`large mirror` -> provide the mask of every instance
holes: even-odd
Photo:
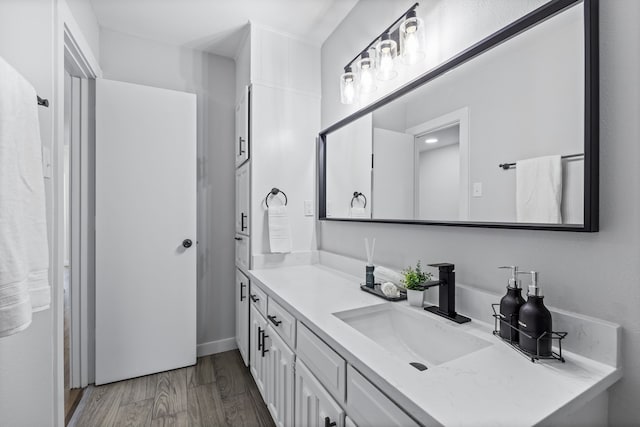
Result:
[[[587,1],[552,1],[392,94],[321,132],[319,147],[320,175],[320,217],[324,220],[343,220],[584,231],[597,231],[598,106],[597,101],[597,2]]]

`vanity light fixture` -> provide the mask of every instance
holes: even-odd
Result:
[[[436,138],[429,138],[425,140],[425,143],[428,144],[433,144],[438,142],[438,139]]]
[[[340,88],[341,100],[342,104],[351,104],[355,101],[356,95],[356,74],[352,70],[351,66],[346,66],[344,72],[340,78]]]
[[[420,4],[415,3],[344,66],[344,72],[340,77],[340,87],[341,103],[346,104],[353,104],[359,97],[360,93],[370,93],[376,90],[375,78],[384,81],[393,80],[398,74],[395,63],[398,56],[402,56],[404,64],[411,65],[417,63],[426,56],[424,52],[424,28],[423,21],[417,17],[415,10]]]

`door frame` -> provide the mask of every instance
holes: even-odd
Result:
[[[64,407],[64,256],[64,98],[65,63],[82,81],[80,115],[87,120],[81,120],[80,136],[82,142],[92,143],[94,138],[91,120],[92,111],[90,94],[91,86],[88,80],[103,76],[96,58],[71,12],[65,0],[58,0],[55,9],[56,20],[54,28],[54,98],[52,102],[54,117],[53,178],[53,215],[50,268],[52,288],[53,329],[54,417],[54,425],[63,426],[65,414]],[[90,164],[87,150],[81,150],[77,165],[70,165],[70,170],[76,169],[79,174],[79,185],[72,185],[71,199],[77,200],[76,208],[80,211],[75,213],[81,220],[76,234],[79,246],[72,242],[77,247],[71,259],[72,265],[77,265],[81,274],[76,276],[75,283],[71,282],[72,294],[76,286],[78,307],[73,307],[76,319],[80,326],[78,330],[75,357],[80,360],[71,360],[76,373],[72,383],[82,387],[90,382],[89,361],[92,353],[90,325],[91,302],[89,296],[91,278],[87,269],[89,262],[86,247],[91,232],[89,213],[93,211],[89,202]]]
[[[460,186],[459,209],[459,217],[458,221],[468,221],[470,216],[470,157],[469,134],[469,107],[464,107],[459,109],[445,114],[441,116],[410,128],[404,132],[415,136],[447,127],[453,125],[458,124],[460,137],[459,145],[460,161]],[[419,200],[419,194],[418,175],[419,167],[419,153],[416,146],[415,151],[414,176],[415,180],[414,191],[414,200]],[[417,219],[419,216],[419,204],[414,204],[414,214]]]

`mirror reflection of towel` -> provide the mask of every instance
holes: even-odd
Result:
[[[365,208],[361,207],[351,207],[349,212],[351,218],[368,218]]]
[[[287,206],[270,206],[268,209],[268,223],[269,235],[270,249],[272,253],[290,253],[292,249],[291,229],[286,207]]]
[[[562,224],[561,212],[562,192],[562,167],[560,155],[556,155],[516,161],[516,201],[517,221],[527,223],[539,223]]]

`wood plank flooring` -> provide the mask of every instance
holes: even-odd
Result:
[[[175,370],[92,388],[85,400],[71,421],[70,427],[143,427],[180,426],[197,427],[220,426],[274,426],[272,419],[248,370],[244,365],[238,351],[231,351],[210,356],[199,358],[195,366]]]

